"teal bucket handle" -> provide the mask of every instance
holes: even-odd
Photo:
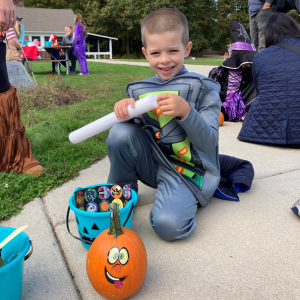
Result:
[[[70,235],[74,237],[76,239],[80,241],[91,245],[93,242],[86,240],[80,238],[75,236],[70,232],[69,225],[69,217],[70,207],[68,204],[68,208],[66,218],[66,223],[67,229]],[[130,210],[126,219],[122,227],[124,227],[127,223],[133,211],[133,209],[135,206],[134,202],[133,201],[130,209]]]

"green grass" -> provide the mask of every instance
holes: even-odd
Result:
[[[0,173],[0,221],[8,220],[12,216],[20,212],[23,206],[35,197],[43,197],[50,190],[76,177],[80,171],[104,157],[107,153],[105,141],[107,136],[107,131],[75,145],[70,142],[68,138],[69,133],[113,111],[114,103],[119,100],[126,97],[125,88],[126,84],[130,82],[153,76],[153,73],[149,67],[141,67],[122,65],[104,64],[89,62],[90,75],[78,77],[78,73],[67,76],[62,72],[60,83],[69,85],[87,95],[86,100],[82,102],[66,106],[53,106],[21,111],[21,117],[26,129],[26,134],[30,142],[33,154],[45,168],[45,172],[39,177],[22,174],[18,175],[14,173]],[[36,80],[40,84],[52,84],[59,76],[46,77],[51,71],[51,63],[36,63],[32,65]]]
[[[196,58],[196,60],[185,59],[184,64],[199,65],[207,65],[218,66],[222,65],[222,64],[224,60],[223,58]],[[117,59],[122,61],[139,62],[147,62],[147,60],[145,59]]]

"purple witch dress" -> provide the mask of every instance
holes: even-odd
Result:
[[[89,72],[86,57],[85,44],[86,40],[85,31],[87,29],[81,30],[81,28],[80,23],[77,23],[75,27],[75,32],[73,38],[72,43],[74,47],[73,49],[73,53],[77,54],[79,66],[80,66],[81,73],[84,75],[89,74]]]

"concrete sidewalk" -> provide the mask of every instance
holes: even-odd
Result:
[[[299,179],[300,173],[300,150],[240,142],[236,139],[242,123],[225,123],[220,129],[220,154],[225,154],[249,160],[253,164],[255,171],[255,178],[251,189],[244,194],[239,194],[241,202],[231,202],[213,198],[207,206],[199,209],[196,215],[197,227],[188,239],[169,243],[158,238],[149,224],[149,215],[156,191],[140,183],[138,206],[134,209],[132,229],[138,233],[145,244],[148,256],[148,269],[146,278],[142,287],[131,299],[184,299],[231,299],[236,300],[245,299],[300,299],[300,263],[298,257],[300,245],[300,220],[290,211],[290,206],[299,199],[300,191]],[[65,221],[69,198],[76,187],[105,183],[109,172],[109,162],[107,157],[81,172],[77,178],[50,192],[42,199],[36,199],[25,206],[21,214],[0,225],[5,226],[18,227],[26,224],[30,225],[25,231],[33,242],[34,249],[32,257],[24,264],[23,299],[35,300],[46,299],[77,299],[90,300],[103,298],[95,292],[87,277],[85,265],[87,250],[67,232]],[[78,236],[74,215],[71,211],[70,228],[72,233]],[[205,67],[197,66],[200,73],[206,75]]]

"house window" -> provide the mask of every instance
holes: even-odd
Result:
[[[44,36],[44,40],[47,41],[49,41],[49,36]]]
[[[58,43],[62,43],[63,37],[58,37],[57,40]]]
[[[36,38],[40,43],[41,39],[40,36],[32,36],[32,40],[33,42]]]

